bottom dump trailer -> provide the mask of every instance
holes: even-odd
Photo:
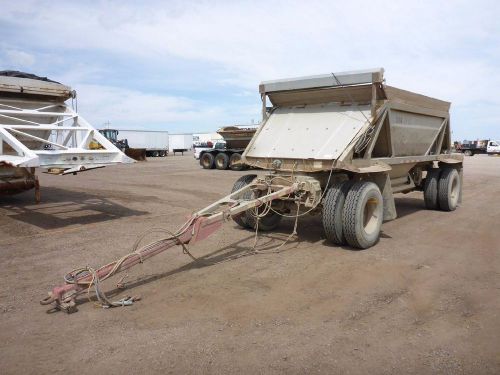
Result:
[[[256,127],[228,126],[220,129],[216,132],[224,138],[224,148],[216,147],[201,151],[199,156],[201,168],[208,169],[213,169],[215,168],[221,170],[229,169],[238,171],[246,168],[247,167],[242,160],[242,155],[257,129]]]
[[[93,287],[102,305],[107,307],[133,303],[133,298],[114,302],[108,300],[100,287],[100,282],[151,257],[176,245],[180,245],[189,254],[186,247],[204,239],[216,231],[226,221],[233,220],[241,227],[256,230],[272,230],[277,227],[283,217],[293,218],[296,225],[299,218],[307,214],[321,214],[325,236],[330,243],[363,249],[378,243],[382,222],[397,218],[394,194],[422,191],[426,208],[431,210],[454,211],[460,202],[462,194],[462,155],[451,153],[449,103],[389,86],[384,83],[383,69],[366,70],[265,82],[260,85],[262,104],[263,122],[243,154],[244,162],[262,172],[239,177],[229,195],[195,213],[179,230],[164,238],[138,249],[116,261],[97,269],[81,268],[66,274],[64,285],[54,288],[41,303],[50,304],[63,311],[72,312],[76,310],[76,296]],[[273,107],[266,112],[268,99]]]
[[[39,184],[34,168],[41,168],[52,174],[74,174],[92,169],[113,165],[133,162],[78,114],[65,102],[70,99],[76,99],[76,92],[69,87],[53,81],[27,73],[12,71],[0,71],[0,194],[14,194],[34,188],[36,201],[40,200]]]

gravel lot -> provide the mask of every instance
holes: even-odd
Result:
[[[500,374],[500,158],[483,156],[465,158],[464,204],[452,213],[425,210],[421,192],[396,196],[399,219],[384,224],[381,241],[369,250],[357,251],[325,244],[319,217],[307,217],[299,221],[299,239],[286,244],[282,253],[244,256],[253,246],[254,234],[231,223],[211,238],[190,248],[199,261],[194,262],[177,247],[133,269],[125,280],[129,288],[120,295],[141,294],[142,300],[129,307],[103,310],[86,301],[75,314],[50,313],[37,302],[53,287],[62,283],[63,274],[76,267],[90,265],[97,267],[129,252],[138,235],[153,227],[176,229],[193,210],[200,209],[228,192],[237,178],[246,172],[201,170],[190,154],[88,172],[74,176],[41,176],[42,203],[35,206],[32,192],[0,199],[0,271],[2,278],[0,293],[0,365],[2,374],[86,373],[238,373],[445,374]],[[293,221],[284,221],[276,232],[260,235],[258,246],[261,250],[276,247],[292,232]]]

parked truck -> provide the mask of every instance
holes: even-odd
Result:
[[[368,70],[262,82],[259,89],[262,100],[263,122],[243,153],[243,161],[256,169],[255,173],[244,175],[237,179],[228,195],[192,214],[184,224],[170,235],[137,249],[127,255],[96,269],[79,268],[67,274],[64,285],[54,288],[41,304],[54,304],[56,308],[69,312],[75,311],[77,295],[84,293],[94,286],[99,299],[106,306],[120,306],[124,303],[108,301],[99,286],[100,282],[175,246],[182,246],[184,253],[190,254],[187,247],[205,239],[214,233],[231,219],[239,226],[256,232],[276,228],[284,216],[295,220],[293,236],[299,219],[308,214],[320,214],[325,237],[329,243],[363,249],[374,246],[379,239],[382,223],[397,218],[395,194],[422,190],[425,207],[430,210],[454,211],[461,201],[463,154],[451,153],[449,102],[443,101],[393,87],[385,83],[384,70],[380,68]],[[273,108],[266,112],[267,100]]]
[[[151,157],[164,157],[168,155],[169,151],[169,134],[167,131],[149,130],[140,130],[118,129],[119,139],[126,139],[130,148],[139,149],[146,149],[146,156]]]
[[[241,159],[246,147],[255,133],[257,129],[256,127],[249,127],[227,126],[218,130],[217,133],[221,135],[224,141],[216,143],[213,148],[205,149],[200,151],[199,154],[200,165],[205,169],[211,169],[215,168],[221,170],[229,169],[234,170],[242,170],[245,166]]]
[[[170,148],[170,152],[174,154],[178,152],[182,154],[190,150],[193,146],[193,134],[189,133],[183,134],[170,134],[169,140]]]
[[[457,150],[465,155],[470,156],[477,154],[500,155],[500,141],[490,140],[483,140],[469,141],[465,140],[457,145]]]

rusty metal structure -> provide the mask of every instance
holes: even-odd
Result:
[[[202,240],[217,230],[224,222],[232,220],[242,227],[257,230],[273,230],[284,216],[295,219],[295,229],[300,216],[320,213],[326,238],[330,243],[364,249],[378,243],[382,221],[392,220],[397,217],[394,194],[423,191],[425,205],[428,209],[455,210],[461,200],[463,155],[451,153],[449,103],[385,85],[383,69],[339,73],[264,82],[260,85],[263,121],[243,154],[243,161],[262,172],[243,176],[234,184],[231,194],[195,213],[179,230],[163,239],[145,246],[97,270],[86,268],[70,272],[65,278],[66,284],[52,290],[42,304],[53,304],[59,309],[69,312],[76,310],[76,296],[94,286],[98,298],[107,306],[117,306],[121,303],[109,302],[99,288],[99,282],[173,246],[180,245],[188,252],[186,246]]]

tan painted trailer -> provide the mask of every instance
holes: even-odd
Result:
[[[190,254],[186,247],[204,239],[221,227],[224,222],[233,220],[242,227],[257,230],[273,230],[284,216],[295,219],[295,229],[299,218],[307,214],[321,214],[326,239],[335,244],[347,244],[356,248],[368,248],[378,241],[382,222],[397,218],[394,193],[406,193],[416,190],[423,191],[425,205],[428,209],[455,210],[461,199],[463,155],[451,153],[449,103],[385,85],[383,68],[265,82],[260,85],[262,104],[263,122],[242,155],[245,163],[259,169],[262,173],[245,175],[238,179],[229,195],[193,214],[183,226],[166,237],[142,247],[116,261],[97,269],[86,267],[74,270],[65,276],[65,285],[53,289],[41,304],[54,304],[56,308],[68,312],[76,311],[77,296],[93,287],[100,302],[106,307],[127,305],[133,303],[133,298],[114,302],[108,300],[99,287],[100,282],[176,245],[181,245],[185,253]],[[268,109],[268,99],[273,107]]]
[[[311,213],[321,212],[326,238],[336,244],[347,244],[359,248],[369,247],[377,242],[382,221],[392,220],[397,216],[393,194],[419,190],[424,192],[425,206],[430,209],[453,211],[461,200],[462,176],[462,155],[451,153],[449,102],[432,98],[386,85],[383,75],[384,69],[340,73],[263,82],[260,86],[264,121],[243,155],[244,163],[268,171],[264,179],[268,181],[306,181],[315,188],[302,192],[301,200]],[[260,221],[270,222],[269,229],[277,224],[281,212],[273,210]],[[281,211],[292,210],[295,205],[295,197],[287,202],[280,202]],[[273,107],[268,112],[267,99]]]

